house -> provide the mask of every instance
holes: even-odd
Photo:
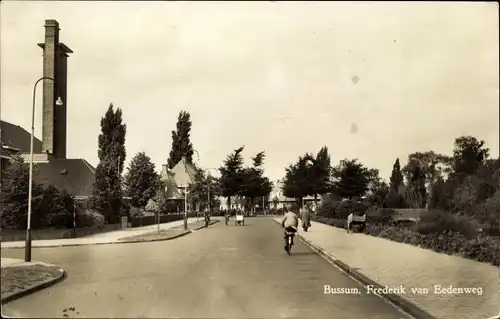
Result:
[[[187,161],[186,157],[182,157],[180,161],[170,170],[167,165],[162,165],[162,170],[160,174],[160,178],[166,185],[167,198],[171,200],[178,201],[179,205],[184,204],[185,196],[185,191],[187,187],[195,182],[197,174],[197,170],[192,164]],[[184,210],[184,206],[183,208],[180,210]]]
[[[220,203],[220,207],[219,208],[220,210],[237,209],[241,209],[244,207],[245,201],[241,196],[232,196],[231,199],[231,207],[228,206],[228,197],[218,196],[217,199],[218,199]]]
[[[4,121],[0,121],[0,159],[1,161],[0,166],[2,170],[8,166],[13,156],[30,152],[31,134],[23,128],[17,125]],[[42,142],[38,139],[34,137],[34,152],[40,153],[42,148]]]
[[[45,20],[45,42],[38,45],[43,49],[44,69],[43,77],[55,78],[55,83],[44,80],[43,85],[42,119],[42,139],[34,138],[33,151],[33,182],[41,184],[51,184],[72,194],[77,199],[85,200],[91,195],[95,169],[84,159],[70,159],[66,158],[67,138],[67,64],[68,53],[73,53],[67,46],[59,42],[59,23],[54,20]],[[15,154],[21,155],[25,162],[30,161],[31,133],[19,126],[1,120],[0,125],[1,155],[1,170],[5,168]],[[55,101],[60,97],[64,105],[56,105]]]
[[[49,158],[45,161],[40,161],[34,162],[33,171],[33,179],[36,183],[43,184],[50,184],[60,189],[64,189],[71,194],[78,200],[86,200],[91,196],[93,187],[95,168],[84,159],[67,159]]]
[[[60,189],[66,190],[80,200],[86,199],[91,195],[95,169],[84,159],[75,159],[59,158],[49,153],[40,153],[42,143],[38,138],[34,138],[33,170],[33,182],[40,184],[51,184]],[[5,169],[9,164],[13,157],[17,155],[21,156],[25,162],[29,162],[30,158],[30,134],[21,127],[5,121],[0,122],[2,132],[1,139],[1,170]]]
[[[275,209],[283,209],[286,205],[289,209],[292,204],[297,202],[296,198],[292,198],[286,197],[283,193],[283,187],[284,183],[283,180],[277,180],[274,184],[271,192],[269,197],[270,203],[270,208]],[[303,198],[304,203],[314,203],[314,196],[307,196]],[[318,201],[321,201],[321,197],[322,196],[318,195]]]

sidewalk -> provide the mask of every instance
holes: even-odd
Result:
[[[366,284],[377,283],[382,286],[397,287],[401,285],[406,289],[406,293],[398,296],[386,296],[403,307],[417,307],[433,317],[441,319],[455,318],[460,319],[470,319],[487,318],[497,315],[500,310],[500,268],[491,265],[435,252],[410,245],[362,234],[347,234],[345,230],[312,221],[312,226],[308,232],[299,231],[299,237],[327,258],[334,260],[335,264],[348,271],[357,279]],[[434,285],[440,285],[444,288],[479,288],[476,293],[439,293],[434,290]],[[428,292],[412,292],[410,288],[427,288]]]
[[[31,243],[33,248],[48,247],[75,246],[82,245],[103,244],[120,242],[120,239],[127,237],[142,235],[154,231],[158,229],[158,224],[147,226],[123,229],[104,233],[96,234],[80,238],[64,239],[42,240],[35,240]],[[1,242],[1,248],[25,248],[25,241],[16,241],[14,242]],[[160,230],[164,230],[183,225],[183,220],[160,224]],[[188,218],[188,225],[197,222],[197,217],[192,218]]]

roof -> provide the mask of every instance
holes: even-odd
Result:
[[[47,162],[35,162],[33,168],[33,179],[36,183],[45,184],[51,184],[60,189],[64,189],[76,197],[89,197],[92,193],[95,168],[90,165],[85,159],[51,159]]]
[[[185,156],[169,171],[173,174],[173,178],[178,188],[179,187],[184,187],[194,183],[195,179],[197,175],[197,171],[195,167],[191,164],[187,162]]]
[[[183,193],[179,190],[174,178],[174,174],[172,172],[168,171],[164,171],[161,176],[162,180],[166,183],[167,191],[167,198],[170,199],[184,199],[184,197]]]
[[[31,134],[19,125],[15,125],[4,121],[0,121],[1,135],[1,140],[3,144],[3,147],[15,148],[20,150],[23,153],[30,153]],[[41,153],[42,147],[42,142],[35,137],[34,140],[34,153]]]

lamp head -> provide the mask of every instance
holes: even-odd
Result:
[[[63,102],[61,98],[62,97],[58,97],[55,103],[57,106],[63,106],[64,103]]]

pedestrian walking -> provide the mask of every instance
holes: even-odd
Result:
[[[302,227],[307,228],[311,227],[310,217],[311,213],[309,207],[302,207],[300,211],[300,218],[302,223]]]

